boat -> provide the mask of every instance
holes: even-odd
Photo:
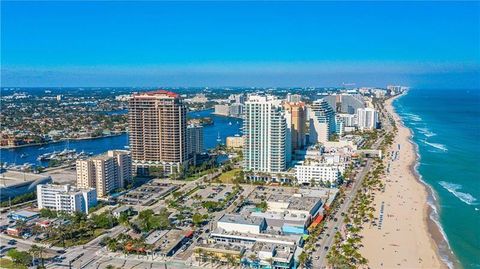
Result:
[[[230,122],[227,124],[231,126],[232,124],[232,122]]]
[[[26,153],[24,153],[20,155],[20,158],[24,158],[30,155]]]
[[[221,142],[221,140],[219,132],[218,133],[216,141],[218,142]]]

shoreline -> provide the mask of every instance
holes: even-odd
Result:
[[[418,170],[419,166],[420,166],[421,156],[419,152],[419,145],[413,140],[414,134],[413,130],[405,125],[404,121],[396,111],[393,102],[398,98],[402,97],[409,93],[407,92],[395,97],[390,103],[392,111],[398,117],[400,125],[399,128],[401,127],[410,130],[409,142],[414,146],[416,157],[415,162],[410,165],[410,171],[414,174],[416,179],[424,188],[427,194],[425,222],[434,245],[437,251],[437,254],[444,265],[450,268],[463,268],[451,248],[447,237],[439,220],[439,215],[438,210],[440,206],[434,189],[422,179],[423,177]]]
[[[24,145],[13,146],[7,147],[9,146],[0,146],[0,149],[6,150],[13,149],[28,147],[33,146],[42,146],[59,143],[64,142],[69,140],[74,141],[91,140],[105,138],[114,137],[119,136],[125,133],[127,133],[127,131],[124,131],[114,134],[96,137],[73,138],[63,138],[59,140],[42,143],[22,144]]]
[[[388,150],[388,171],[385,175],[385,190],[375,193],[374,203],[377,217],[376,226],[365,226],[361,233],[364,237],[364,247],[361,251],[363,256],[369,260],[369,267],[374,268],[452,268],[453,264],[443,256],[441,240],[443,236],[436,224],[431,218],[433,209],[430,201],[432,196],[429,191],[429,186],[422,182],[421,177],[416,168],[419,164],[418,145],[412,140],[413,134],[412,130],[405,126],[402,119],[395,110],[392,102],[408,93],[407,92],[384,101],[385,108],[395,121],[398,131],[394,138],[394,142]],[[394,151],[396,158],[389,157]]]

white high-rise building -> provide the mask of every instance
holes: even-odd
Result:
[[[97,196],[95,188],[83,189],[78,189],[68,185],[39,184],[37,187],[37,203],[39,209],[47,208],[52,210],[61,211],[69,213],[78,212],[89,213],[89,209],[97,204]]]
[[[289,129],[287,125],[287,119],[281,101],[270,95],[263,96],[257,95],[250,95],[245,103],[243,128],[244,134],[244,170],[258,172],[280,172],[286,170],[290,161],[291,155],[291,139],[289,136]]]
[[[321,99],[321,100],[314,101],[310,108],[309,112],[310,124],[310,133],[309,140],[310,144],[324,143],[328,140],[330,135],[334,134],[336,130],[335,113],[330,105],[325,100]]]
[[[375,129],[377,128],[378,120],[378,113],[375,109],[371,108],[359,108],[361,109],[357,109],[357,120],[358,128],[361,130],[370,130]]]
[[[82,189],[91,188],[96,188],[98,197],[105,197],[115,189],[124,188],[127,182],[131,181],[132,177],[132,162],[130,154],[128,151],[120,150],[109,150],[106,154],[97,156],[84,160],[77,160],[76,164],[77,180],[77,187]]]

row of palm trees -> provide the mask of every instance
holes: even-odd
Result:
[[[374,162],[373,167],[365,176],[362,183],[361,188],[355,197],[344,219],[345,227],[344,233],[336,232],[334,243],[327,255],[327,260],[330,265],[335,268],[349,268],[366,267],[369,261],[358,251],[363,245],[361,244],[362,238],[360,233],[366,223],[373,224],[375,219],[374,215],[375,209],[372,205],[374,200],[376,191],[381,191],[385,185],[382,181],[385,171],[384,160],[377,158]],[[395,128],[392,133],[383,133],[384,138],[381,144],[381,150],[385,153],[385,149],[393,144],[393,139],[396,133]]]
[[[240,265],[240,262],[242,258],[242,253],[239,258],[237,255],[229,254],[218,255],[214,253],[205,250],[201,248],[196,248],[194,251],[197,257],[197,261],[200,263],[210,263],[214,265],[228,265],[232,267],[232,268]],[[255,259],[257,258],[254,254],[251,258]]]

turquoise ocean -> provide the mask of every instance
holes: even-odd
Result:
[[[417,146],[419,161],[417,169],[421,179],[428,187],[433,194],[428,202],[433,208],[430,219],[439,225],[441,231],[449,246],[443,246],[441,250],[443,259],[448,260],[452,264],[458,264],[448,257],[448,252],[453,251],[455,257],[463,268],[480,268],[480,90],[464,90],[460,89],[450,90],[411,89],[407,94],[395,100],[393,104],[397,112],[403,120],[406,126],[413,130],[413,141]]]

